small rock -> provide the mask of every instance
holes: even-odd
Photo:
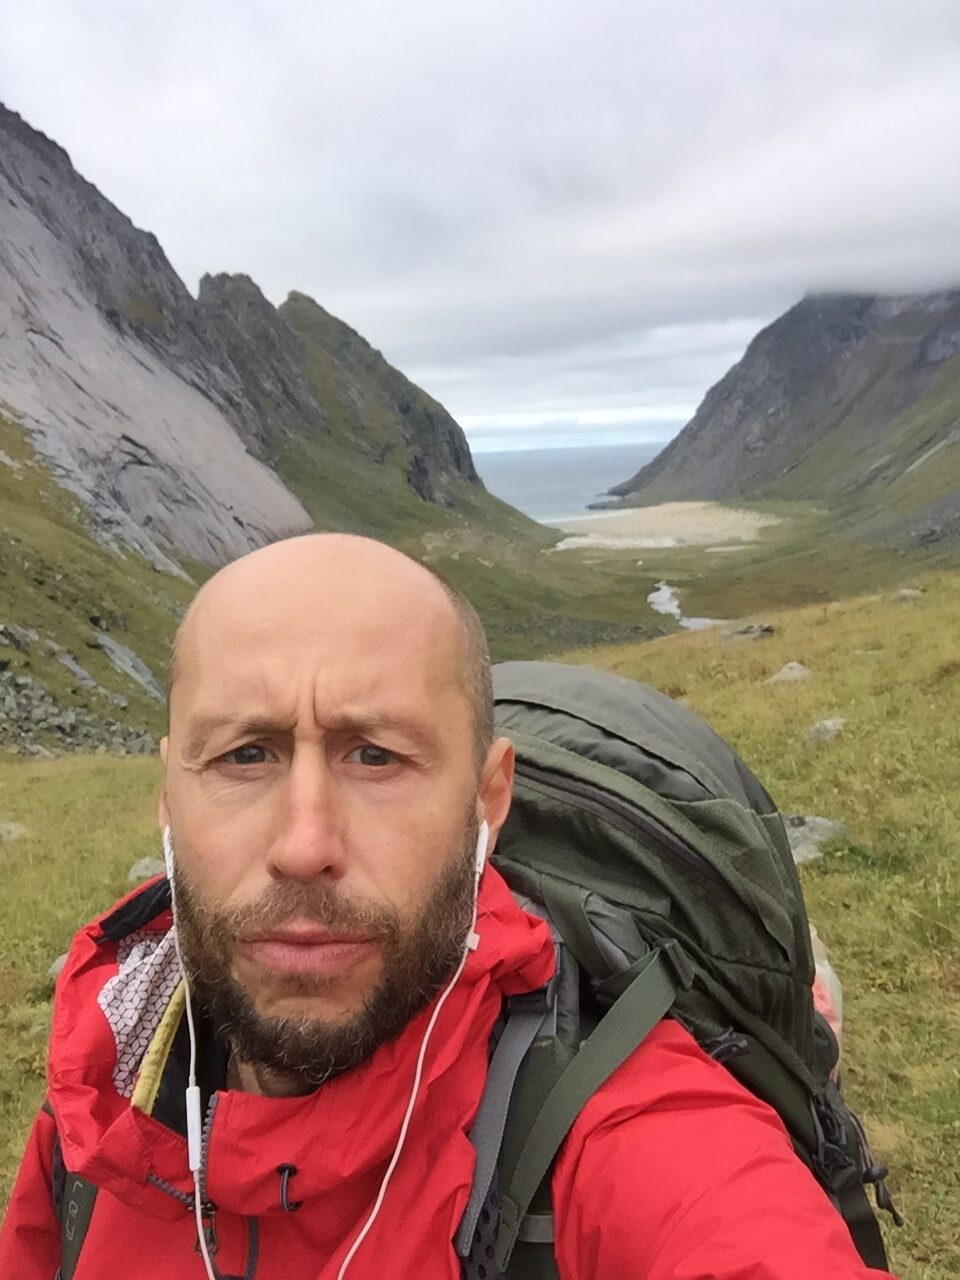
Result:
[[[834,840],[848,840],[852,837],[849,829],[844,823],[814,815],[784,815],[784,821],[791,850],[795,864],[815,859],[823,855],[823,845]]]
[[[814,742],[826,742],[834,740],[842,730],[846,721],[842,718],[831,718],[816,722],[808,731],[808,738]]]
[[[896,603],[907,603],[921,598],[923,593],[919,590],[911,588],[902,588],[894,593],[891,597],[891,600]]]
[[[0,625],[0,643],[10,644],[20,652],[25,653],[29,651],[30,643],[38,640],[38,633],[32,628],[19,626],[9,623]]]
[[[163,860],[155,857],[145,857],[136,861],[131,867],[128,874],[128,883],[137,883],[151,878],[156,875],[164,873],[165,867]]]
[[[0,822],[0,843],[14,841],[26,837],[29,833],[28,829],[20,823],[14,822]]]
[[[775,635],[776,629],[772,624],[747,624],[740,626],[736,626],[725,629],[723,633],[724,638],[728,640],[736,640],[755,641],[769,638]]]
[[[48,971],[49,975],[54,978],[58,977],[64,966],[68,957],[67,952],[56,958],[50,966]]]
[[[763,682],[768,685],[783,683],[790,683],[808,681],[813,673],[801,663],[790,661],[778,672]]]

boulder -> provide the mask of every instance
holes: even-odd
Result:
[[[820,743],[831,741],[837,737],[845,725],[845,720],[841,718],[830,718],[816,722],[808,731],[808,736],[811,741]]]
[[[19,626],[10,623],[0,624],[0,643],[9,644],[22,653],[28,653],[31,642],[36,642],[39,638],[37,631],[32,628]]]
[[[165,865],[163,860],[155,857],[143,857],[135,862],[130,868],[127,879],[129,883],[138,883],[165,872]]]
[[[26,837],[29,833],[28,828],[19,823],[10,821],[0,821],[0,843],[4,843],[11,842]]]
[[[823,846],[833,840],[851,840],[851,834],[848,827],[842,822],[814,815],[784,815],[785,826],[794,862],[798,864],[821,857],[824,851]]]
[[[913,588],[902,588],[894,593],[891,597],[891,600],[896,603],[906,603],[914,601],[921,598],[923,594],[921,591]]]
[[[812,672],[802,664],[791,660],[782,669],[763,682],[768,685],[803,682],[811,678]]]

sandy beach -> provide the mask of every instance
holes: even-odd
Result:
[[[592,546],[649,548],[693,545],[709,547],[715,545],[731,550],[730,544],[743,544],[755,541],[763,529],[780,522],[776,517],[748,510],[734,509],[709,502],[672,502],[649,507],[604,511],[556,522],[554,526],[569,534],[555,549]]]

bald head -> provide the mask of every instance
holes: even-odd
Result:
[[[223,664],[261,644],[281,653],[286,644],[292,653],[312,636],[337,630],[342,646],[379,644],[392,651],[401,642],[408,646],[412,661],[418,658],[430,667],[430,680],[452,679],[460,687],[469,707],[471,737],[478,765],[482,763],[493,736],[492,682],[486,638],[477,614],[465,597],[435,570],[376,540],[351,535],[311,534],[271,544],[224,567],[201,588],[191,604],[174,638],[170,667],[170,704],[181,677],[196,675],[199,664],[209,671],[211,654]]]

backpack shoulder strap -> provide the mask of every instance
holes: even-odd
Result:
[[[490,1064],[485,1088],[470,1134],[470,1140],[477,1153],[471,1194],[454,1242],[458,1256],[465,1259],[469,1255],[481,1212],[487,1202],[494,1180],[514,1084],[522,1061],[554,1009],[555,993],[552,984],[526,995],[508,997],[505,1023]]]
[[[54,1140],[51,1162],[51,1195],[55,1213],[61,1226],[61,1254],[57,1280],[73,1280],[80,1254],[92,1217],[98,1189],[94,1184],[68,1171],[65,1167],[59,1135]],[[45,1101],[42,1109],[56,1119],[49,1102]]]
[[[530,1126],[502,1198],[496,1253],[496,1266],[505,1271],[522,1232],[531,1205],[575,1119],[594,1092],[624,1062],[671,1007],[681,986],[689,984],[688,976],[672,964],[661,947],[646,954],[621,976],[623,991],[556,1082]]]

